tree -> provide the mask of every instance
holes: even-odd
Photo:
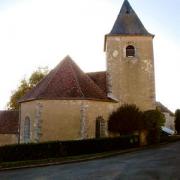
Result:
[[[165,118],[163,113],[158,110],[147,110],[149,111],[145,111],[143,114],[144,128],[148,130],[148,135],[147,137],[148,143],[152,144],[153,143],[158,143],[160,139],[161,127],[163,126],[165,122]]]
[[[180,109],[177,109],[175,112],[175,127],[177,134],[180,134]]]
[[[108,125],[108,129],[110,132],[119,133],[123,135],[130,134],[132,134],[134,131],[139,130],[141,129],[143,125],[142,124],[142,113],[136,105],[130,105],[127,104],[120,106],[116,111],[112,112],[112,113],[109,117]]]
[[[39,69],[33,72],[28,80],[25,79],[21,80],[20,84],[17,89],[18,90],[13,91],[11,97],[10,96],[10,100],[7,105],[7,106],[9,110],[16,110],[20,107],[19,106],[18,100],[23,96],[30,90],[37,85],[38,82],[43,78],[44,78],[45,74],[46,76],[48,72],[48,68],[46,67],[44,68],[37,68]]]

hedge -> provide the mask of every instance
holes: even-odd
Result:
[[[51,142],[39,143],[24,144],[12,145],[0,147],[0,162],[26,161],[27,160],[36,160],[54,158],[58,158],[68,156],[72,156],[85,154],[98,153],[102,152],[109,151],[124,149],[129,148],[136,147],[139,145],[139,141],[138,136],[132,135],[134,136],[124,136],[116,138],[91,139],[84,140],[62,141]]]

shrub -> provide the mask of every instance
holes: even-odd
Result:
[[[126,104],[121,106],[115,111],[113,112],[112,113],[109,117],[108,126],[108,130],[111,132],[122,134],[132,134],[134,131],[139,130],[142,128],[142,122],[143,124],[142,117],[142,113],[136,105],[130,105]]]
[[[162,113],[158,110],[147,110],[149,111],[145,111],[143,114],[144,127],[148,130],[148,135],[147,139],[149,144],[156,143],[158,143],[160,139],[161,127],[162,126],[163,126],[165,122],[165,118],[163,114],[164,113]]]
[[[0,147],[0,162],[21,161],[32,160],[36,160],[54,158],[58,158],[68,156],[96,153],[107,151],[117,150],[122,149],[134,147],[136,147],[139,145],[138,138],[137,136],[121,136],[123,137],[115,138],[94,139],[82,140],[64,141],[48,142],[36,144],[23,144]]]
[[[177,134],[180,134],[180,109],[177,109],[175,113],[175,127]]]

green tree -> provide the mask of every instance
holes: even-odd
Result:
[[[28,80],[25,79],[21,80],[20,84],[16,90],[12,92],[12,94],[10,98],[10,100],[7,105],[8,109],[11,110],[16,110],[20,107],[19,106],[18,100],[23,96],[30,90],[37,85],[38,82],[43,78],[44,78],[45,74],[46,76],[48,72],[48,68],[47,67],[43,68],[37,68],[39,69],[33,72]]]
[[[136,105],[130,105],[127,104],[120,106],[116,111],[112,112],[112,113],[109,117],[108,125],[108,129],[110,132],[119,133],[122,135],[132,134],[134,131],[139,130],[143,128],[142,115],[142,113]]]
[[[175,127],[177,134],[180,134],[180,109],[177,109],[175,112]]]
[[[162,113],[158,110],[147,110],[149,111],[145,111],[143,114],[144,128],[148,130],[148,134],[147,139],[149,144],[156,143],[158,143],[160,139],[161,129],[162,125],[163,126],[165,122],[165,117],[163,113]]]

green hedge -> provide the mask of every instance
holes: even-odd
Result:
[[[139,141],[138,136],[121,136],[123,137],[115,138],[91,139],[85,140],[61,141],[51,142],[26,144],[13,145],[0,147],[0,162],[24,161],[29,160],[35,160],[53,158],[58,158],[68,156],[80,155],[85,154],[98,153],[100,152],[116,150],[129,148],[136,147],[139,145]]]
[[[174,135],[169,136],[167,135],[161,135],[160,142],[163,143],[173,142],[180,141],[180,136]]]

